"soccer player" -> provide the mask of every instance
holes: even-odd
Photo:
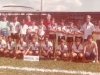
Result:
[[[49,30],[49,40],[52,42],[53,46],[54,54],[55,52],[56,39],[58,37],[56,37],[57,25],[55,22],[55,19],[52,19],[52,21],[51,26],[50,24],[48,28]]]
[[[1,32],[0,30],[1,35],[3,35],[3,39],[4,37],[7,41],[8,32],[9,26],[9,22],[7,20],[7,16],[5,15],[2,16],[2,21],[0,21],[0,28]]]
[[[27,33],[29,37],[27,38],[30,40],[32,40],[32,36],[36,36],[38,31],[38,27],[35,25],[35,21],[32,21],[32,25],[30,26],[29,27]]]
[[[66,31],[67,39],[66,39],[69,52],[71,53],[73,41],[74,31],[74,23],[73,22],[69,22],[69,27],[67,27]]]
[[[26,40],[26,35],[28,27],[29,26],[25,24],[25,20],[23,19],[21,23],[20,30],[20,37],[21,37],[25,38],[23,39]]]
[[[6,47],[6,41],[2,39],[2,36],[0,34],[0,56],[4,56],[4,51]]]
[[[52,15],[48,14],[47,13],[46,20],[44,20],[43,24],[44,24],[46,28],[46,32],[45,35],[48,36],[49,35],[49,31],[48,28],[50,24],[51,26],[51,16]]]
[[[16,16],[13,17],[13,22],[11,22],[9,26],[10,26],[11,37],[14,39],[12,40],[16,39],[16,43],[18,43],[19,37],[20,27],[20,23],[16,20],[18,20],[18,17]]]
[[[44,20],[42,18],[40,21],[40,25],[38,27],[38,40],[39,42],[44,40],[45,32],[46,32],[46,28],[44,24],[43,25]]]
[[[26,16],[26,20],[25,24],[29,26],[31,26],[32,25],[31,16],[29,15]]]
[[[68,58],[69,57],[68,48],[65,42],[65,40],[61,39],[61,41],[56,50],[56,58],[53,60],[56,61],[58,57],[58,55],[61,59]]]
[[[84,36],[84,42],[88,41],[87,40],[88,35],[92,35],[95,30],[95,28],[93,24],[91,22],[91,17],[92,16],[88,15],[86,17],[86,22],[83,26]]]
[[[52,42],[56,40],[56,36],[57,26],[55,22],[55,19],[52,19],[52,23],[48,26],[49,32],[49,38]]]
[[[82,25],[80,21],[78,21],[77,25],[74,29],[75,33],[75,40],[77,37],[81,39],[81,43],[83,40],[83,30]]]
[[[34,35],[32,38],[32,41],[30,42],[29,47],[26,52],[28,52],[25,54],[32,55],[39,55],[39,44],[36,40],[36,37]]]
[[[63,39],[65,40],[65,35],[66,27],[64,22],[66,21],[62,20],[61,23],[61,25],[57,28],[58,36],[58,44],[60,44],[62,38]]]
[[[24,56],[27,49],[27,43],[25,42],[24,41],[23,37],[20,37],[20,40],[18,44],[17,42],[17,49],[15,53],[17,59],[18,58],[22,58]]]
[[[46,58],[51,58],[53,55],[53,46],[51,42],[50,42],[48,37],[46,35],[45,40],[42,44],[42,55]]]
[[[84,47],[84,56],[85,60],[83,61],[87,60],[91,60],[96,63],[98,63],[98,49],[97,44],[94,40],[93,42],[93,38],[92,35],[89,35],[87,38],[87,40],[89,41],[85,42]]]
[[[8,40],[6,48],[4,52],[4,54],[5,58],[7,55],[12,58],[14,57],[15,51],[15,43],[10,35],[9,37],[8,35]]]
[[[75,42],[72,46],[72,60],[76,58],[77,58],[81,59],[82,62],[83,56],[83,45],[81,43],[81,38],[77,37],[76,36]]]

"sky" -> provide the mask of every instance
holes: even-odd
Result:
[[[100,11],[100,0],[42,0],[43,2],[43,11]],[[33,7],[35,11],[36,10],[40,10],[41,4],[41,0],[0,0],[0,7],[7,5],[19,5]]]

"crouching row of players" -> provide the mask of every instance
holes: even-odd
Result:
[[[23,37],[20,37],[20,41],[16,44],[15,43],[11,37],[9,35],[8,40],[7,42],[3,40],[1,36],[0,37],[0,55],[3,56],[10,56],[12,58],[19,58],[24,56],[25,55],[39,55],[39,53],[46,58],[49,58],[54,57],[55,62],[58,58],[59,57],[63,59],[64,58],[69,58],[69,61],[71,61],[75,58],[77,57],[81,59],[83,60],[81,61],[85,61],[85,59],[89,60],[87,59],[96,60],[98,63],[98,51],[96,42],[93,41],[92,36],[90,36],[88,37],[88,41],[84,44],[84,48],[83,45],[81,44],[81,40],[80,38],[76,38],[75,41],[75,42],[72,46],[72,47],[71,51],[69,51],[66,43],[65,40],[62,39],[60,43],[57,47],[56,50],[53,50],[53,44],[50,42],[48,37],[45,37],[44,42],[43,41],[41,45],[36,41],[36,37],[32,37],[32,40],[28,46],[27,44],[24,40]]]
[[[21,58],[25,55],[35,55],[35,56],[39,55],[40,50],[41,50],[41,54],[45,57],[46,57],[50,56],[48,55],[53,56],[53,46],[51,42],[49,40],[47,36],[45,39],[45,40],[41,45],[40,47],[40,44],[35,40],[37,40],[36,37],[32,37],[32,39],[30,43],[29,44],[29,45],[25,42],[23,37],[20,37],[20,39],[18,43],[15,43],[11,36],[8,37],[8,41],[7,42],[1,38],[3,37],[1,35],[0,37],[0,56],[8,57],[8,56],[12,58]]]

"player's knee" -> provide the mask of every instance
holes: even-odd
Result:
[[[77,56],[77,54],[76,53],[72,53],[72,56],[73,58]]]
[[[81,53],[77,55],[81,58],[83,57],[83,54]]]
[[[35,51],[35,54],[38,55],[39,53],[39,51]]]
[[[28,55],[33,55],[33,53],[34,52],[30,51],[29,50]]]
[[[57,55],[60,56],[61,54],[60,50],[59,52],[58,50]]]

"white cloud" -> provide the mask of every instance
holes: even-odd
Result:
[[[57,5],[55,10],[58,11],[67,11],[69,8],[63,5]]]
[[[77,6],[82,6],[82,4],[81,0],[65,0],[66,3],[70,5]]]
[[[100,0],[43,0],[43,10],[46,11],[100,11],[100,7],[99,9],[100,5],[99,2],[100,4]],[[41,4],[40,6],[41,2],[40,4],[41,0],[0,0],[0,7],[11,4],[14,4],[19,5],[32,7],[36,10],[40,10]]]

